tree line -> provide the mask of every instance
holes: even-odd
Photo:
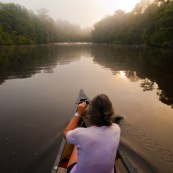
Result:
[[[48,12],[46,9],[42,9],[38,10],[36,15],[33,11],[30,11],[26,9],[26,8],[17,4],[11,3],[0,3],[0,45],[7,44],[36,44],[60,42],[86,41],[90,41],[90,35],[91,31],[88,29],[83,30],[78,26],[70,23],[66,21],[59,20],[55,21],[50,17],[49,18]]]
[[[132,12],[126,13],[121,10],[117,10],[112,16],[108,16],[104,18],[100,21],[94,25],[94,29],[92,33],[93,42],[102,43],[127,44],[127,45],[131,44],[138,45],[143,44],[153,46],[166,47],[173,46],[173,0],[158,0],[154,1],[146,0],[141,0],[135,7]]]
[[[80,26],[72,24],[66,21],[60,20],[55,21],[48,15],[48,11],[45,9],[41,9],[37,11],[37,14],[30,10],[28,10],[24,7],[17,4],[11,3],[0,3],[0,45],[7,44],[40,44],[44,43],[67,42],[85,42],[106,43],[116,44],[135,45],[139,45],[143,44],[152,46],[167,47],[173,47],[173,0],[157,0],[153,1],[149,0],[141,0],[134,8],[131,12],[127,13],[121,10],[117,10],[113,15],[105,17],[95,24],[93,30],[89,29],[81,29]]]

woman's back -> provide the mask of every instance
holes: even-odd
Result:
[[[110,126],[104,126],[98,127],[96,126],[92,126],[88,128],[78,128],[72,131],[69,131],[66,137],[67,141],[70,143],[76,144],[77,148],[78,161],[76,166],[75,167],[71,172],[71,173],[75,172],[76,173],[113,173],[114,171],[114,162],[119,142],[120,134],[120,129],[118,125],[117,124],[113,124]]]

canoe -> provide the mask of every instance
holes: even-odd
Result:
[[[66,142],[65,138],[64,137],[60,146],[59,151],[58,153],[52,169],[51,173],[66,173],[67,171],[66,167],[70,156],[73,150],[73,145]],[[119,173],[138,173],[128,160],[125,153],[124,154],[123,148],[121,145],[121,141],[117,152],[117,156],[115,160],[116,172]],[[88,102],[89,104],[90,100],[84,92],[83,90],[80,90],[79,94],[75,103],[74,108],[72,115],[72,117],[73,117],[76,111],[78,104],[84,101]],[[115,122],[118,123],[120,122],[123,117],[121,116],[116,116],[115,118]],[[81,126],[85,125],[85,124],[82,118],[77,125]]]

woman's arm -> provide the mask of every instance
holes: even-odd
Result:
[[[86,102],[82,102],[84,103],[79,104],[77,108],[77,114],[78,112],[79,116],[74,116],[71,120],[67,126],[64,131],[64,136],[66,139],[66,136],[67,132],[76,128],[81,116],[83,115],[86,110],[86,106],[87,106]]]

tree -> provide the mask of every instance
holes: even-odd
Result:
[[[19,6],[21,5],[11,3],[7,4],[0,3],[0,44],[33,44],[37,43],[39,44],[46,43],[50,43],[66,41],[81,41],[79,40],[86,41],[84,40],[89,41],[90,39],[90,32],[88,32],[86,36],[86,31],[80,30],[82,29],[78,26],[68,23],[68,28],[64,29],[66,30],[60,29],[65,27],[65,23],[57,24],[48,14],[48,10],[46,9],[41,9],[36,12],[38,12],[37,16],[33,11],[28,11],[25,7]]]
[[[148,7],[151,3],[151,0],[141,0],[140,2],[136,4],[133,10],[133,11],[135,14],[144,13],[144,12]]]
[[[133,11],[129,13],[125,13],[121,11],[116,11],[114,15],[106,17],[98,22],[94,25],[94,29],[92,32],[93,41],[96,42],[110,43],[119,44],[146,44],[152,46],[157,46],[162,47],[173,46],[173,3],[166,3],[158,5],[157,3],[152,3],[148,0],[141,0],[141,2],[137,4]]]

